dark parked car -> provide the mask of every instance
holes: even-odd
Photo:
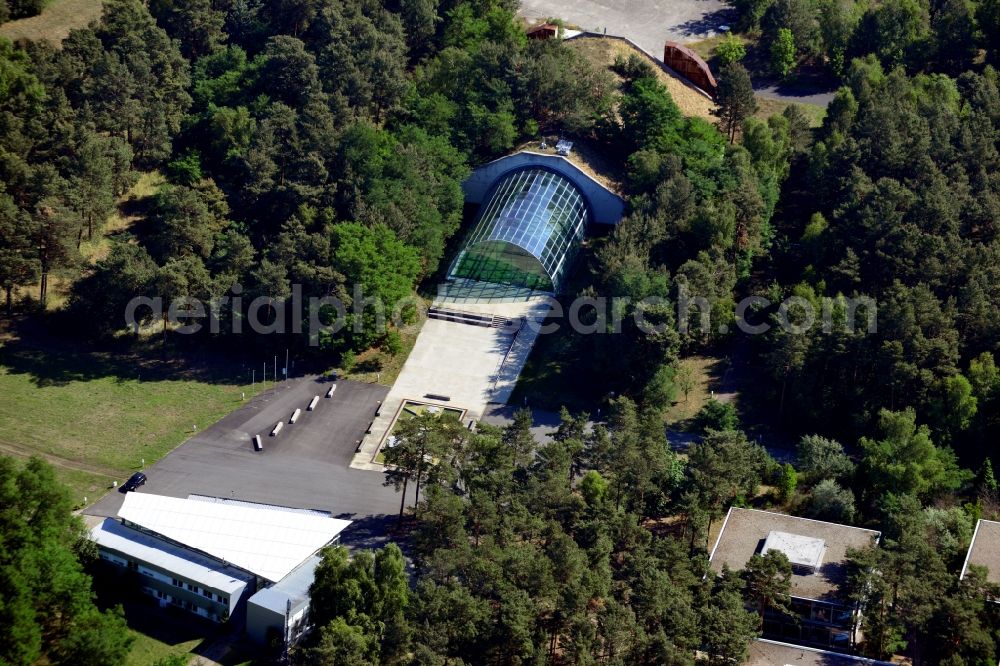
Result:
[[[123,493],[136,490],[140,486],[145,485],[147,478],[145,474],[141,472],[135,472],[118,490]]]

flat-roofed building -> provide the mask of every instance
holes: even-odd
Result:
[[[273,621],[279,622],[278,637],[296,639],[307,626],[308,592],[321,549],[336,542],[351,521],[336,519],[324,512],[258,504],[236,500],[198,496],[179,498],[142,493],[128,493],[117,516],[120,520],[108,518],[90,531],[103,562],[140,574],[141,590],[159,600],[162,606],[173,605],[220,623],[248,608],[247,629],[263,642]],[[254,616],[249,615],[248,597],[253,599]]]
[[[128,493],[118,515],[124,524],[154,533],[190,548],[207,554],[252,573],[270,584],[279,581],[321,548],[334,542],[351,521],[332,518],[325,512],[299,510],[238,501],[219,500],[214,498],[179,498],[142,493]]]
[[[753,642],[750,647],[749,656],[744,666],[892,666],[891,662],[879,661],[867,658],[842,654],[821,649],[805,647],[764,639],[760,639]]]
[[[322,559],[317,555],[311,557],[273,586],[262,590],[250,597],[247,603],[247,633],[251,639],[264,644],[269,644],[276,639],[293,643],[305,633],[309,627],[309,590],[313,582],[316,568]]]
[[[138,574],[141,591],[157,599],[161,607],[172,605],[217,622],[226,621],[244,598],[254,591],[255,579],[254,575],[183,547],[130,528],[112,518],[107,518],[90,531],[91,539],[97,543],[100,558],[103,562]]]
[[[1000,584],[1000,522],[980,519],[977,523],[962,570],[960,578],[964,579],[968,573],[970,566],[977,566],[987,568],[987,581]]]
[[[795,614],[794,619],[772,610],[765,614],[763,632],[766,637],[837,650],[853,649],[857,628],[857,608],[842,596],[841,587],[846,580],[846,561],[848,548],[861,549],[877,543],[880,533],[876,531],[771,512],[733,507],[729,511],[710,556],[711,568],[720,573],[725,566],[734,571],[743,569],[752,556],[774,550],[784,553],[792,565],[791,590],[791,608]]]

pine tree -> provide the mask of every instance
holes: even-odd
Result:
[[[12,314],[13,300],[13,289],[29,284],[37,278],[39,263],[34,251],[31,235],[32,231],[30,218],[19,210],[11,197],[5,194],[0,185],[0,287],[5,291],[6,310],[8,315]]]
[[[975,480],[975,486],[978,496],[985,498],[990,498],[994,500],[998,499],[998,484],[994,473],[991,458],[987,456],[984,460]]]
[[[742,575],[746,583],[746,594],[748,602],[756,608],[762,621],[767,610],[774,609],[785,613],[789,610],[792,568],[787,556],[782,551],[770,550],[763,555],[755,553],[745,566]]]
[[[720,124],[724,132],[728,136],[730,143],[734,142],[737,133],[744,121],[755,113],[757,109],[757,104],[749,74],[744,66],[738,62],[733,62],[722,69],[716,96],[717,109],[712,112],[720,118]]]

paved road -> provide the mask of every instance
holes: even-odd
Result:
[[[323,396],[330,384],[311,377],[282,383],[195,436],[145,471],[149,480],[140,491],[177,497],[193,494],[227,497],[284,506],[327,510],[337,517],[355,521],[341,538],[349,546],[376,546],[384,540],[399,510],[400,496],[392,487],[383,487],[383,473],[353,470],[348,467],[356,445],[371,421],[379,401],[384,399],[388,389],[380,385],[341,381],[331,399],[321,398],[314,413],[304,410],[314,394]],[[125,496],[114,490],[83,512],[90,515],[115,516]],[[251,439],[254,434],[262,434],[264,452],[254,453]],[[277,438],[268,435],[277,421],[286,422]],[[294,426],[287,421],[296,407],[304,409]]]
[[[805,104],[810,104],[827,107],[835,95],[836,90],[820,88],[815,86],[792,86],[763,81],[754,83],[754,89],[756,94],[761,97]]]
[[[559,413],[536,409],[531,411],[533,416],[533,425],[531,429],[536,441],[543,445],[551,442],[551,434],[557,429],[560,422]],[[750,436],[767,450],[769,454],[779,462],[796,462],[797,458],[794,449],[785,447],[778,443],[773,442],[770,437]],[[679,452],[686,452],[691,445],[698,441],[698,435],[688,432],[671,428],[666,428],[666,438],[672,450]],[[491,405],[482,420],[493,425],[504,426],[512,423],[514,407]],[[593,428],[593,420],[587,425]]]
[[[722,0],[522,0],[520,13],[530,21],[552,17],[559,18],[581,29],[627,37],[651,54],[662,58],[664,41],[690,42],[714,35],[718,26],[733,22],[734,11]]]

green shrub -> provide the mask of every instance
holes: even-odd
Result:
[[[342,353],[340,367],[346,373],[350,373],[354,368],[357,362],[357,358],[355,352],[352,350],[348,350]]]
[[[401,336],[397,330],[390,330],[387,333],[382,343],[382,349],[391,356],[396,356],[402,352],[403,346]]]
[[[772,70],[778,76],[783,79],[791,73],[795,66],[796,48],[792,32],[786,28],[780,28],[770,50]]]
[[[722,403],[713,398],[705,404],[695,417],[695,425],[699,431],[717,430],[722,431],[739,429],[739,418],[734,406],[730,403]]]
[[[721,67],[734,62],[740,62],[746,55],[746,48],[742,42],[730,34],[714,48],[714,53]]]

